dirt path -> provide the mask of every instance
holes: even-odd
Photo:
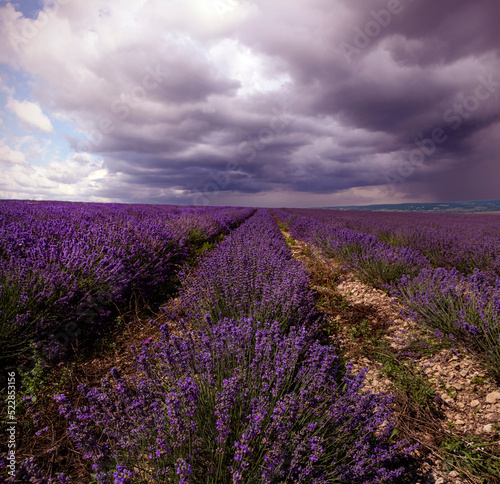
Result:
[[[302,261],[311,272],[312,285],[319,295],[319,305],[331,324],[333,338],[340,342],[342,350],[357,371],[367,367],[366,388],[375,392],[384,392],[395,395],[395,414],[401,434],[421,444],[420,454],[422,462],[415,474],[415,483],[454,484],[465,483],[500,482],[500,461],[490,457],[494,452],[499,456],[500,436],[498,428],[500,421],[500,389],[474,358],[461,351],[455,351],[439,341],[430,331],[401,316],[399,305],[385,293],[358,281],[353,275],[343,270],[339,263],[323,256],[314,248],[291,238],[289,233],[283,232],[295,258]],[[480,449],[471,446],[478,443],[494,443],[491,447]],[[467,472],[467,454],[471,457],[474,467]],[[478,469],[482,465],[491,466],[484,469]],[[477,477],[482,473],[486,480]]]

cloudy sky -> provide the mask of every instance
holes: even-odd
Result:
[[[0,198],[259,206],[322,206],[419,201],[446,201],[500,199],[500,2],[496,0],[315,0],[0,0]]]

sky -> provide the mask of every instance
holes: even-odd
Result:
[[[0,198],[102,202],[299,207],[500,199],[500,2],[496,0],[213,0],[0,0]]]

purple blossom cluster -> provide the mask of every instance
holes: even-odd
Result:
[[[9,466],[9,462],[4,455],[0,455],[0,469],[10,476],[5,478],[4,482],[9,483],[14,483],[47,484],[71,484],[71,480],[67,477],[65,473],[61,473],[55,477],[46,477],[43,472],[37,465],[33,456],[30,456],[21,463],[17,463],[13,471]]]
[[[261,321],[279,321],[284,327],[291,324],[302,324],[311,322],[318,317],[315,307],[314,295],[309,288],[309,279],[306,271],[300,263],[294,260],[276,223],[267,210],[260,210],[226,237],[215,249],[199,262],[195,270],[184,274],[180,295],[183,307],[189,320],[200,325],[205,323],[204,319],[209,318],[212,323],[224,318],[234,318],[249,317]]]
[[[394,430],[389,408],[390,396],[362,391],[363,373],[353,375],[349,366],[346,370],[333,348],[313,341],[306,327],[291,327],[286,334],[278,322],[264,323],[244,318],[220,320],[217,324],[179,336],[169,336],[167,328],[163,330],[164,339],[157,343],[146,342],[135,351],[138,376],[124,378],[114,369],[99,388],[80,387],[88,402],[82,407],[74,409],[62,394],[57,396],[61,412],[69,421],[69,434],[78,450],[93,462],[94,476],[98,483],[168,482],[183,483],[330,483],[374,483],[391,482],[405,471],[399,460],[414,449],[403,442],[391,439]]]
[[[0,201],[0,345],[3,357],[10,357],[27,349],[33,343],[60,355],[62,349],[57,337],[58,333],[64,332],[65,337],[90,336],[106,329],[112,320],[109,310],[125,302],[134,291],[150,297],[166,287],[176,272],[176,265],[188,255],[193,244],[212,239],[220,233],[227,233],[253,213],[253,209],[209,208],[108,204],[87,204],[59,202]]]
[[[463,275],[456,269],[447,270],[443,268],[424,270],[415,278],[403,277],[393,289],[392,292],[406,308],[406,313],[416,320],[438,331],[439,336],[461,342],[484,361],[491,373],[500,381],[500,280],[496,280],[477,269],[470,275]]]

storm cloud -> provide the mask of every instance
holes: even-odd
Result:
[[[16,2],[5,2],[0,9],[2,92],[12,111],[3,121],[0,145],[1,196],[163,203],[306,206],[500,198],[500,63],[500,3],[495,0],[356,0],[294,0],[187,0],[183,2],[112,0],[47,0],[30,16]],[[14,106],[38,106],[37,116],[55,131],[46,147],[45,163],[33,163],[27,153],[32,142],[43,143],[45,134],[35,121],[13,129]],[[49,159],[57,134],[67,148],[63,158]],[[20,79],[30,88],[21,90]]]

